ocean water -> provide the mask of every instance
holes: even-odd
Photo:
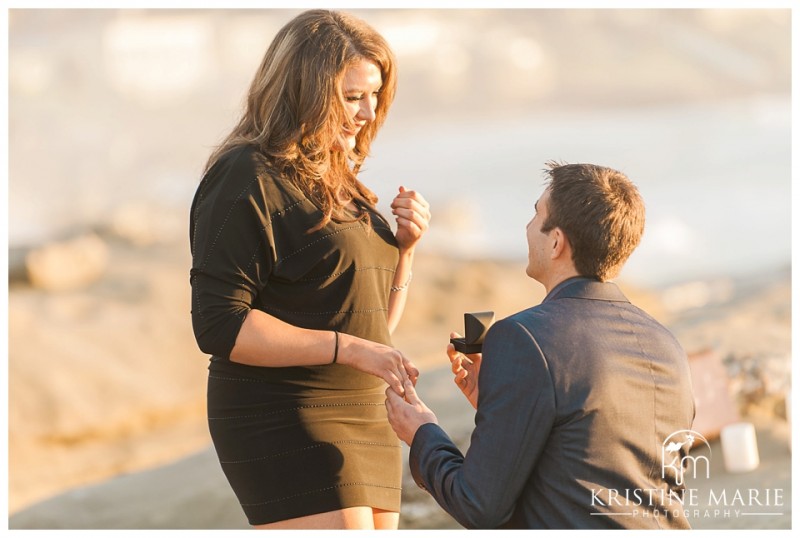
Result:
[[[765,96],[734,101],[689,103],[588,111],[565,109],[509,118],[474,117],[461,113],[458,121],[415,117],[414,122],[390,116],[361,172],[361,179],[377,193],[384,213],[400,185],[420,191],[432,205],[433,221],[419,250],[469,258],[527,259],[525,226],[533,214],[533,205],[543,190],[545,161],[592,162],[621,170],[637,184],[648,206],[645,236],[620,276],[643,287],[717,276],[733,276],[789,265],[791,258],[791,103],[788,96]],[[187,139],[169,142],[153,155],[144,142],[134,139],[124,147],[137,148],[140,156],[106,161],[80,160],[76,169],[63,164],[66,156],[42,161],[32,168],[22,152],[32,138],[12,138],[9,225],[9,246],[34,245],[68,231],[94,226],[127,213],[155,228],[152,233],[185,243],[188,229],[188,209],[209,149]],[[122,150],[97,137],[82,141],[87,147],[106,148],[111,158]],[[173,149],[184,152],[179,159],[172,158]]]
[[[648,207],[647,233],[622,276],[646,284],[749,272],[790,263],[791,183],[791,15],[781,10],[401,10],[360,10],[387,37],[396,51],[402,75],[395,104],[362,173],[363,180],[378,193],[386,210],[399,184],[422,191],[432,205],[435,220],[420,249],[465,257],[526,259],[524,229],[542,188],[544,163],[550,159],[601,164],[620,169],[639,185]],[[17,250],[119,221],[187,249],[188,209],[208,154],[235,122],[243,95],[267,43],[294,10],[16,10],[9,19],[9,73],[8,246]]]
[[[429,123],[418,128],[386,126],[374,146],[361,177],[380,197],[385,210],[400,184],[420,191],[432,205],[433,217],[430,230],[420,249],[471,258],[526,259],[525,226],[533,214],[533,204],[543,190],[545,161],[592,162],[625,172],[638,186],[647,206],[646,232],[620,277],[644,285],[664,285],[670,282],[748,273],[791,264],[791,110],[789,97],[765,97],[730,102],[682,104],[587,113],[556,111],[516,119]]]

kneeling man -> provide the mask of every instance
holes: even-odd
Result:
[[[421,401],[409,381],[404,399],[388,389],[386,402],[390,421],[399,438],[410,445],[410,468],[417,484],[428,491],[461,525],[470,528],[689,528],[681,503],[683,494],[682,462],[692,442],[679,445],[674,434],[690,430],[695,412],[686,353],[670,332],[645,312],[631,304],[612,280],[642,238],[645,216],[644,204],[636,187],[620,172],[593,164],[548,164],[548,185],[535,205],[535,215],[527,226],[529,256],[526,274],[544,285],[547,293],[542,303],[494,323],[485,337],[482,354],[463,356],[450,345],[448,349],[456,383],[477,411],[468,452],[464,456],[437,423],[435,414]]]

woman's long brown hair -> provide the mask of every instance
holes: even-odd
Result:
[[[206,171],[230,150],[245,145],[252,145],[267,158],[273,170],[290,178],[323,213],[322,221],[313,229],[319,229],[332,219],[347,220],[343,201],[354,200],[373,207],[377,201],[375,194],[360,182],[356,176],[378,130],[382,126],[395,95],[396,79],[394,55],[383,37],[365,22],[346,13],[324,10],[309,10],[298,15],[280,30],[269,47],[251,84],[242,116],[237,125],[211,155],[206,166]],[[374,121],[367,123],[357,135],[355,147],[351,152],[340,148],[348,148],[342,127],[352,126],[352,118],[347,117],[341,88],[345,70],[359,60],[372,61],[380,68],[383,83],[378,98]],[[366,216],[362,209],[357,219]]]

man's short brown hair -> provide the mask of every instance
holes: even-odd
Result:
[[[644,230],[645,216],[644,203],[635,185],[622,173],[616,170],[591,164],[564,164],[548,161],[547,168],[549,194],[548,217],[542,228],[542,232],[548,232],[557,227],[563,231],[572,248],[572,256],[575,267],[579,274],[606,281],[615,277],[640,241]]]

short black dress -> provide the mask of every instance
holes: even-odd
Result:
[[[332,330],[391,345],[387,324],[389,291],[398,259],[397,243],[386,219],[370,208],[370,222],[331,222],[318,231],[307,233],[323,215],[292,182],[269,171],[265,158],[248,146],[230,152],[210,169],[198,187],[191,209],[190,237],[193,259],[191,272],[193,328],[200,348],[211,355],[208,384],[208,417],[211,436],[223,470],[252,526],[355,506],[367,506],[397,512],[400,508],[401,478],[401,445],[388,424],[384,402],[385,384],[381,379],[338,364],[309,367],[253,367],[228,360],[242,322],[250,309],[259,309],[297,327]]]

